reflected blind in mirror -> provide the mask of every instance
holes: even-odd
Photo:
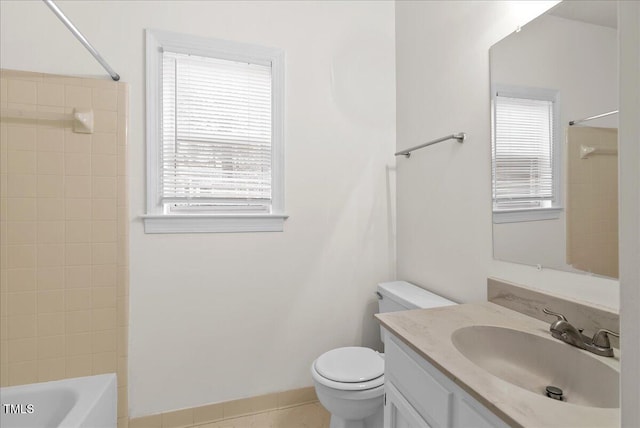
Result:
[[[494,210],[544,207],[553,200],[553,102],[548,100],[506,97],[498,94],[495,98],[495,125],[492,152],[493,194]]]
[[[270,210],[272,176],[271,172],[272,152],[272,91],[271,66],[168,52],[163,52],[162,79],[162,175],[161,192],[163,203],[172,210],[198,207],[202,210],[265,211]]]

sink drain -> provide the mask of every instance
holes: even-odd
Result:
[[[548,397],[553,399],[562,401],[563,399],[563,390],[559,388],[551,385],[546,387],[546,394]]]

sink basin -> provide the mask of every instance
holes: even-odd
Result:
[[[603,408],[619,408],[619,372],[596,358],[574,347],[551,338],[546,338],[517,330],[492,326],[471,326],[458,329],[452,335],[452,342],[459,352],[476,365],[502,380],[544,397],[546,386],[554,386],[563,390],[563,402],[584,406]]]

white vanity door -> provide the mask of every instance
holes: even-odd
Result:
[[[384,427],[387,428],[432,428],[426,422],[403,396],[391,382],[385,383],[385,392]]]
[[[385,344],[385,390],[386,394],[385,415],[385,428],[509,428],[509,426],[435,367],[392,334],[388,334]]]
[[[460,427],[489,428],[494,428],[502,425],[496,425],[496,420],[492,423],[487,418],[489,412],[478,403],[470,402],[463,398],[460,398],[457,407],[456,405],[457,411],[455,415],[457,421],[456,425]]]

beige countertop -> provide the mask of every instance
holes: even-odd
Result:
[[[483,302],[436,308],[377,314],[376,317],[382,325],[508,424],[512,426],[535,427],[620,427],[620,415],[619,408],[600,408],[581,406],[565,402],[556,401],[514,385],[499,378],[480,368],[458,351],[451,339],[453,332],[463,327],[483,325],[503,327],[522,331],[550,339],[549,324],[489,302]],[[619,371],[619,355],[616,349],[616,356],[612,358],[592,356]],[[577,348],[576,352],[586,352]]]

